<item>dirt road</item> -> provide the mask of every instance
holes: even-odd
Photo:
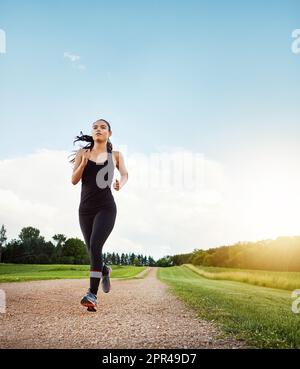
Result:
[[[88,287],[89,279],[74,279],[4,283],[0,284],[0,288],[6,292],[6,313],[0,313],[0,348],[7,348],[232,348],[245,347],[243,344],[232,339],[216,339],[218,331],[212,323],[197,318],[196,313],[168,291],[168,286],[158,280],[156,276],[156,268],[152,268],[144,279],[120,280],[112,280],[112,290],[107,294],[103,293],[100,286],[98,296],[98,312],[89,312],[80,305],[80,300]]]

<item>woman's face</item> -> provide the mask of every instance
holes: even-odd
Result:
[[[92,126],[92,136],[94,141],[100,142],[107,141],[111,134],[107,125],[106,122],[100,120],[95,122],[94,122]]]

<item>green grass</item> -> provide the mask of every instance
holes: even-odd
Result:
[[[200,275],[206,278],[218,280],[229,280],[242,282],[260,286],[275,288],[284,289],[292,291],[300,288],[300,272],[281,272],[273,271],[255,270],[243,269],[231,268],[213,267],[195,266],[191,264],[184,264],[193,270]]]
[[[17,282],[35,280],[64,279],[80,279],[89,278],[89,273],[90,265],[77,265],[51,264],[47,265],[33,264],[6,264],[0,263],[0,283],[7,282]],[[112,275],[112,279],[121,279],[138,278],[137,274],[141,273],[146,267],[124,266],[112,265],[113,272]]]
[[[293,313],[291,309],[292,300],[290,291],[257,286],[241,282],[209,279],[205,278],[183,265],[174,267],[159,268],[157,276],[163,282],[167,283],[170,287],[170,291],[179,297],[195,310],[200,318],[212,320],[221,327],[223,332],[244,340],[249,346],[263,348],[300,348],[300,314]]]

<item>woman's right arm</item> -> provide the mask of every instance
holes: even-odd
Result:
[[[72,176],[72,184],[75,185],[79,182],[81,178],[85,167],[89,158],[89,151],[88,149],[84,150],[85,149],[80,149],[76,154],[74,166]]]

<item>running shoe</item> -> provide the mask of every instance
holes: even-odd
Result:
[[[87,310],[90,311],[97,311],[97,296],[90,292],[90,288],[86,294],[85,294],[81,300],[81,305],[82,305],[88,308]]]
[[[101,284],[103,292],[107,293],[110,291],[111,287],[110,279],[110,275],[112,271],[112,268],[107,266],[104,263],[102,273]]]

